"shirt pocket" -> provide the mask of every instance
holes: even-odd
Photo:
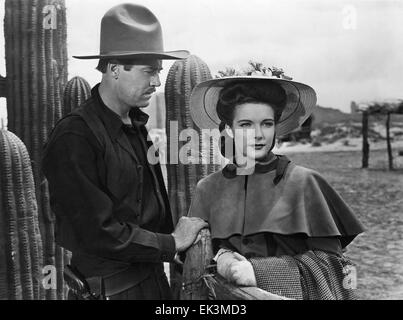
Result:
[[[106,186],[110,192],[114,195],[117,201],[123,201],[132,192],[137,192],[142,180],[142,166],[137,163],[126,151],[119,148],[115,148],[115,152],[109,154],[109,159],[105,159],[106,171]]]

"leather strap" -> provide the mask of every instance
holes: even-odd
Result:
[[[91,291],[94,295],[99,295],[106,298],[120,293],[129,289],[142,282],[146,278],[138,278],[138,269],[130,267],[123,271],[109,275],[103,276],[91,277],[86,279],[90,287]],[[162,275],[164,271],[162,267],[157,266],[146,276],[155,275]]]

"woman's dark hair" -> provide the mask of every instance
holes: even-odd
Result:
[[[263,86],[261,82],[249,81],[248,82],[235,84],[231,83],[222,89],[217,104],[217,113],[221,122],[219,128],[220,132],[221,132],[220,147],[221,154],[225,157],[230,159],[233,158],[233,154],[231,155],[226,154],[226,150],[230,147],[229,144],[232,144],[232,150],[235,150],[234,140],[224,133],[225,125],[233,126],[232,124],[234,117],[235,108],[239,105],[246,103],[264,103],[269,105],[273,108],[274,114],[274,122],[277,123],[280,118],[286,102],[286,93],[282,87],[273,83],[265,83]],[[271,148],[273,150],[275,143],[275,136]]]
[[[286,103],[286,94],[283,88],[276,84],[269,82],[262,83],[261,81],[250,81],[242,83],[236,84],[233,83],[228,85],[221,90],[217,105],[217,113],[221,121],[225,124],[232,126],[232,122],[234,117],[234,113],[236,106],[246,103],[263,103],[268,104],[273,108],[274,114],[274,120],[276,124],[281,117],[281,113]]]

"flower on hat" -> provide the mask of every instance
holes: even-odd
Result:
[[[235,69],[231,67],[227,67],[224,71],[218,71],[218,75],[216,75],[216,78],[228,77],[237,76],[259,76],[276,77],[282,79],[288,80],[292,80],[293,78],[289,76],[285,75],[283,68],[279,68],[274,66],[270,68],[263,65],[263,63],[250,60],[246,69],[240,71]]]

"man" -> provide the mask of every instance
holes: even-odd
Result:
[[[103,17],[101,25],[101,46],[99,55],[76,57],[84,59],[99,59],[98,68],[103,74],[101,83],[93,88],[91,97],[82,106],[60,121],[54,129],[45,148],[42,166],[49,183],[51,205],[56,217],[56,242],[73,253],[71,264],[86,278],[92,293],[111,299],[169,299],[171,295],[162,262],[173,262],[177,254],[184,251],[193,244],[199,231],[207,225],[202,219],[182,218],[174,230],[167,196],[159,165],[151,165],[147,160],[147,151],[152,145],[147,139],[146,123],[148,116],[140,110],[148,105],[153,92],[161,85],[159,75],[162,59],[179,59],[187,57],[188,51],[164,52],[163,48],[161,27],[157,19],[147,8],[132,4],[124,4],[112,8]]]

